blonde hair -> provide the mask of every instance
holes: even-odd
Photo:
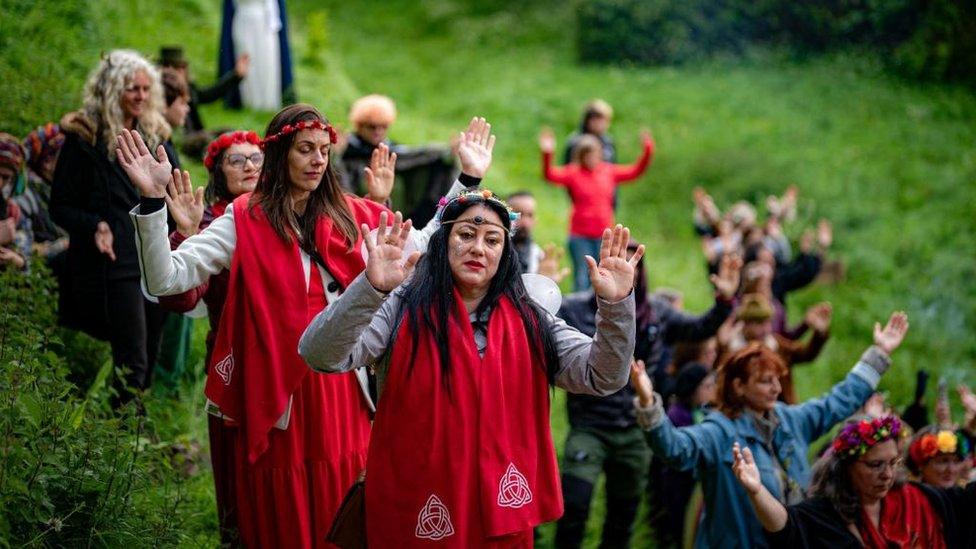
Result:
[[[358,128],[362,125],[369,122],[391,124],[395,121],[397,114],[395,103],[389,97],[378,94],[372,94],[360,98],[355,101],[351,107],[349,117],[352,124]]]
[[[162,85],[159,72],[149,61],[135,51],[129,50],[114,50],[104,55],[99,64],[89,77],[84,91],[83,111],[96,125],[96,137],[100,137],[106,144],[109,157],[114,160],[115,156],[115,148],[112,144],[125,125],[121,102],[125,89],[137,72],[145,72],[151,81],[151,89],[146,110],[138,119],[138,127],[151,151],[171,136],[171,128],[165,119],[162,110],[164,106]]]
[[[607,102],[601,99],[593,99],[585,105],[584,111],[589,117],[594,115],[609,119],[612,119],[613,115],[613,109]]]
[[[590,151],[596,151],[601,152],[601,161],[602,159],[602,144],[598,138],[589,134],[582,134],[579,138],[576,144],[573,148],[571,156],[571,163],[582,164],[582,160],[585,154]]]

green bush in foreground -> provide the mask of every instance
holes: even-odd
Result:
[[[38,267],[30,276],[4,270],[0,276],[0,382],[0,546],[148,546],[176,544],[180,535],[180,512],[184,494],[182,478],[172,466],[165,447],[152,444],[153,427],[147,418],[136,415],[131,409],[117,415],[104,408],[106,379],[110,373],[110,361],[101,369],[91,389],[83,396],[67,378],[69,371],[65,358],[82,349],[66,346],[58,335],[55,310],[56,298],[54,282],[46,270]]]

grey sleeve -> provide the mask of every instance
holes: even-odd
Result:
[[[627,298],[615,303],[610,303],[598,298],[598,310],[596,322],[596,332],[592,339],[573,328],[561,319],[551,317],[553,333],[559,358],[559,367],[555,379],[555,384],[569,392],[606,396],[619,390],[628,382],[630,362],[634,351],[636,334],[635,319],[635,300],[633,292]]]
[[[395,315],[399,308],[399,297],[394,293],[386,295],[374,289],[366,278],[365,273],[360,273],[343,294],[315,317],[306,329],[299,342],[299,353],[311,368],[318,371],[333,373],[347,372],[376,361],[385,351],[392,334]]]

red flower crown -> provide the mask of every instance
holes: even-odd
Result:
[[[318,120],[311,120],[309,121],[300,121],[294,124],[287,124],[283,126],[279,132],[265,137],[265,143],[273,143],[297,131],[309,129],[318,129],[326,131],[329,134],[331,143],[335,144],[337,141],[337,133],[333,126],[322,122]]]
[[[249,143],[263,148],[263,143],[258,135],[252,131],[235,131],[222,134],[208,145],[206,155],[204,159],[204,165],[209,170],[213,170],[215,160],[221,153],[234,144],[242,144]]]
[[[896,416],[886,416],[871,420],[865,419],[846,425],[833,441],[832,448],[835,453],[846,456],[860,456],[877,444],[897,437],[901,431],[901,422]]]

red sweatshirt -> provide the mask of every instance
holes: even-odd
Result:
[[[572,163],[562,167],[552,165],[552,153],[543,153],[543,174],[545,179],[554,184],[566,187],[572,201],[572,210],[570,228],[570,236],[589,238],[600,238],[605,228],[612,227],[614,222],[613,199],[616,185],[638,179],[650,164],[655,145],[652,139],[643,143],[643,154],[633,165],[619,165],[605,162],[601,162],[591,171],[576,163]]]

